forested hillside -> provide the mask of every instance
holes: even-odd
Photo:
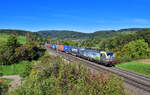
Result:
[[[100,38],[109,38],[114,37],[121,34],[130,34],[134,32],[148,30],[148,28],[131,28],[127,29],[115,30],[110,30],[104,31],[106,30],[102,31],[97,31],[93,33],[83,33],[74,31],[62,30],[63,31],[59,30],[60,31],[56,30],[51,30],[39,31],[38,34],[45,37],[57,38],[66,39],[85,39]]]
[[[140,31],[148,30],[148,28],[130,28],[128,29],[112,30],[97,31],[92,33],[85,33],[73,31],[65,30],[46,30],[34,32],[22,30],[18,30],[6,29],[0,29],[0,33],[12,34],[16,34],[19,35],[24,36],[28,34],[36,36],[40,36],[48,38],[49,37],[53,39],[61,38],[62,39],[68,39],[73,40],[82,39],[86,39],[101,38],[109,38],[117,36],[121,34],[131,34],[135,32]]]
[[[74,31],[62,30],[63,31],[59,30],[61,31],[55,30],[48,30],[46,31],[39,31],[38,34],[45,37],[57,38],[66,39],[86,39],[90,38],[90,35],[86,33],[83,33]]]
[[[18,30],[6,29],[0,29],[0,33],[11,34],[19,35],[24,36],[28,33],[31,34],[35,34],[29,31],[22,30]]]

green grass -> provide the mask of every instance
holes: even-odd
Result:
[[[138,61],[131,61],[133,62],[121,63],[123,64],[118,64],[117,67],[129,70],[135,72],[149,76],[150,76],[150,64],[143,64],[139,62],[141,61],[136,62]]]
[[[4,34],[0,34],[0,40],[1,38],[0,43],[0,44],[6,42],[7,39],[5,38],[8,38],[8,35]],[[3,39],[3,40],[2,41],[2,39]]]
[[[1,44],[7,41],[7,39],[10,35],[2,33],[0,33],[0,39],[2,38],[4,40],[0,40],[0,45]],[[22,36],[18,36],[18,42],[21,44],[25,44],[26,42],[26,37]]]
[[[48,51],[47,49],[45,52],[45,55],[50,56],[49,52]]]
[[[15,75],[22,74],[22,72],[25,68],[25,66],[28,61],[23,61],[17,64],[9,65],[2,65],[4,66],[0,65],[1,66],[0,69],[0,73],[2,73],[4,75]]]
[[[18,42],[22,44],[25,44],[26,42],[26,37],[22,36],[18,36]]]
[[[0,78],[0,80],[2,80],[4,85],[7,85],[13,80],[11,79]]]

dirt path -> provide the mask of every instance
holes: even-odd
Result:
[[[146,64],[150,64],[150,59],[146,59],[142,61],[136,61],[139,63]]]
[[[3,76],[0,78],[11,79],[14,81],[11,81],[9,85],[10,85],[9,91],[10,89],[10,91],[16,88],[16,87],[21,85],[21,77],[18,75],[10,75],[6,76]]]

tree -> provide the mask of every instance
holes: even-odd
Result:
[[[15,35],[10,35],[8,38],[7,42],[5,42],[7,43],[3,45],[0,50],[1,60],[2,63],[7,64],[12,64],[16,62],[17,60],[15,57],[15,50],[19,45],[18,41],[17,40],[17,36]]]
[[[121,51],[121,54],[124,56],[129,56],[129,57],[134,59],[137,58],[141,58],[149,56],[150,52],[150,50],[148,46],[148,42],[147,44],[144,40],[138,40],[130,42],[128,44],[124,45],[124,46]]]
[[[15,49],[19,44],[17,40],[17,36],[15,35],[10,35],[8,38],[7,42],[6,43],[7,48],[12,49],[14,52]]]

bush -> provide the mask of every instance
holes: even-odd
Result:
[[[24,45],[22,45],[17,42],[17,37],[13,35],[12,35],[8,38],[7,42],[0,47],[0,64],[7,65],[9,65],[17,63],[23,60],[27,60],[31,61],[33,60],[37,60],[39,57],[44,55],[45,50],[40,47],[39,46],[37,43],[32,41],[33,42],[28,42]]]
[[[22,45],[21,46],[16,48],[15,51],[15,56],[18,61],[25,60],[26,60],[28,55],[27,53],[28,49],[27,51],[26,46]]]
[[[8,85],[4,84],[0,79],[0,95],[5,95],[7,93],[8,89]]]
[[[28,42],[26,45],[27,52],[28,56],[27,54],[27,58],[29,61],[33,60],[37,60],[39,57],[44,55],[45,51],[45,49],[40,48],[42,47],[37,47],[39,46],[38,43],[34,42]]]
[[[116,58],[118,61],[119,62],[125,62],[137,59],[140,59],[149,57],[150,53],[150,50],[148,46],[148,42],[147,44],[144,40],[137,40],[135,41],[130,42],[127,44],[125,44],[120,52],[117,52],[117,54],[118,54]]]
[[[92,74],[88,69],[77,63],[69,63],[69,62],[57,57],[45,57],[47,61],[46,62],[40,61],[43,62],[38,65],[43,64],[43,65],[37,67],[41,67],[37,69],[40,70],[36,73],[32,74],[32,76],[30,76],[20,88],[15,91],[10,93],[12,95],[125,95],[124,87],[123,84],[122,79],[115,75],[114,75],[107,73]]]
[[[133,60],[131,57],[127,56],[116,56],[116,59],[117,63],[128,62]]]
[[[32,70],[32,64],[28,62],[27,62],[25,66],[25,68],[21,75],[23,78],[24,76],[24,78],[29,76]]]

